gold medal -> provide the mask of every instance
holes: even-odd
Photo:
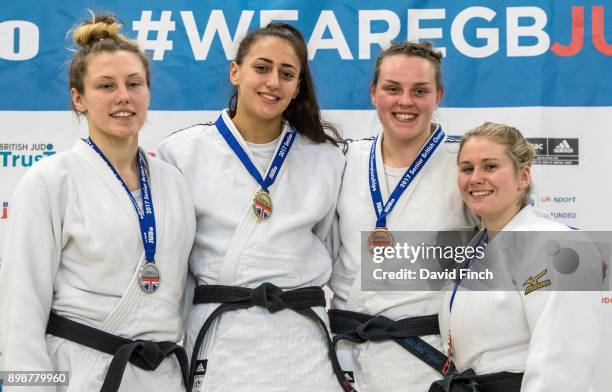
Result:
[[[385,248],[393,245],[393,236],[386,227],[378,227],[373,231],[372,231],[368,237],[368,249],[372,252],[374,248],[381,247]]]
[[[261,221],[269,219],[272,213],[272,201],[269,193],[261,189],[259,189],[253,198],[253,203],[252,205],[253,211],[258,220]]]

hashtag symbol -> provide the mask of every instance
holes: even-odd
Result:
[[[142,50],[153,50],[153,60],[163,60],[165,51],[173,49],[173,42],[168,39],[168,31],[175,31],[175,22],[171,20],[172,11],[162,11],[160,21],[152,21],[152,11],[148,10],[149,11],[142,11],[140,20],[133,22],[133,30],[138,32],[137,40]],[[149,32],[157,32],[155,39],[149,41]]]

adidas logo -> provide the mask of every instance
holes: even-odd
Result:
[[[197,360],[196,363],[195,375],[202,376],[206,373],[207,364],[207,360]]]
[[[354,383],[355,379],[352,371],[344,371],[344,376],[347,381],[351,383]]]
[[[567,141],[568,140],[564,140],[556,146],[553,151],[555,153],[574,153],[574,149],[571,147]]]

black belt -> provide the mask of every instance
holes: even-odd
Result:
[[[330,322],[331,331],[337,335],[333,337],[334,348],[339,340],[348,340],[354,343],[363,343],[367,341],[375,341],[392,340],[443,375],[448,371],[449,365],[447,356],[423,340],[419,336],[440,335],[437,314],[432,315],[407,318],[395,321],[381,315],[373,316],[362,313],[343,310],[333,309],[328,311]]]
[[[217,285],[201,285],[196,287],[193,304],[221,303],[208,317],[201,328],[196,338],[191,359],[191,364],[189,376],[189,389],[191,390],[194,380],[197,357],[205,336],[213,321],[224,312],[258,306],[266,308],[271,314],[284,309],[290,309],[317,322],[325,334],[328,343],[330,360],[335,374],[345,392],[357,392],[345,378],[334,351],[330,334],[325,323],[311,307],[319,306],[324,308],[326,304],[324,291],[319,287],[309,287],[286,291],[270,283],[265,283],[254,289],[241,287]]]
[[[180,364],[184,383],[188,386],[188,358],[184,348],[172,342],[155,342],[139,340],[132,340],[118,336],[68,319],[51,312],[47,326],[46,333],[65,339],[114,356],[111,362],[100,392],[116,392],[119,388],[125,368],[128,362],[144,370],[155,370],[165,357],[174,354]]]
[[[504,372],[481,375],[476,375],[471,368],[461,373],[454,372],[450,372],[441,380],[434,382],[430,387],[429,392],[520,392],[523,375],[523,373],[516,373]]]

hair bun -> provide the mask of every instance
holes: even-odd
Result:
[[[119,33],[122,25],[117,17],[111,14],[96,16],[92,14],[92,19],[84,22],[73,31],[73,40],[75,44],[83,48],[86,48],[103,39],[111,39],[117,41],[126,41],[128,40],[123,34]]]

